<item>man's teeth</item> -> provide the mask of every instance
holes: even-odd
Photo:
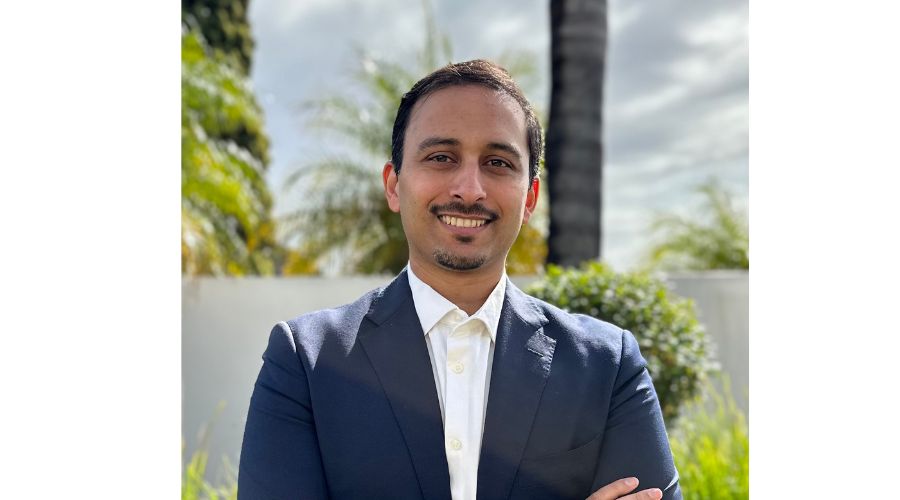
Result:
[[[447,216],[441,216],[440,218],[443,223],[450,225],[460,227],[479,227],[485,224],[486,221],[481,219],[469,219]]]

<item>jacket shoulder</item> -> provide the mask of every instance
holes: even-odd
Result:
[[[298,352],[303,352],[313,366],[324,343],[336,344],[343,351],[349,351],[355,342],[360,326],[368,312],[373,301],[383,289],[379,288],[369,291],[354,302],[336,307],[309,312],[278,324],[283,328],[288,331]]]

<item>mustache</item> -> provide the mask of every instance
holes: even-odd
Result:
[[[495,212],[489,210],[482,205],[478,203],[471,205],[466,205],[460,202],[451,202],[443,205],[434,205],[430,206],[429,211],[437,216],[441,212],[454,212],[462,215],[483,217],[491,221],[498,219],[499,215]]]

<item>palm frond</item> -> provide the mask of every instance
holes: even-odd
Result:
[[[714,180],[701,185],[697,189],[704,197],[706,207],[702,216],[689,217],[671,214],[658,215],[651,226],[654,233],[663,233],[663,241],[652,248],[649,253],[650,265],[672,270],[749,269],[749,234],[745,215],[736,210],[732,205],[730,194]]]

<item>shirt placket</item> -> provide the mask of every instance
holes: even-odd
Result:
[[[472,326],[471,322],[455,322],[454,326],[450,328],[447,340],[446,391],[445,406],[446,410],[445,435],[448,462],[452,463],[451,469],[459,472],[458,477],[451,477],[451,488],[454,499],[463,498],[470,498],[472,489],[467,480],[470,474],[469,467],[477,458],[475,446],[471,439],[472,435],[470,417],[473,398],[471,379],[474,367],[474,362],[471,332]]]

